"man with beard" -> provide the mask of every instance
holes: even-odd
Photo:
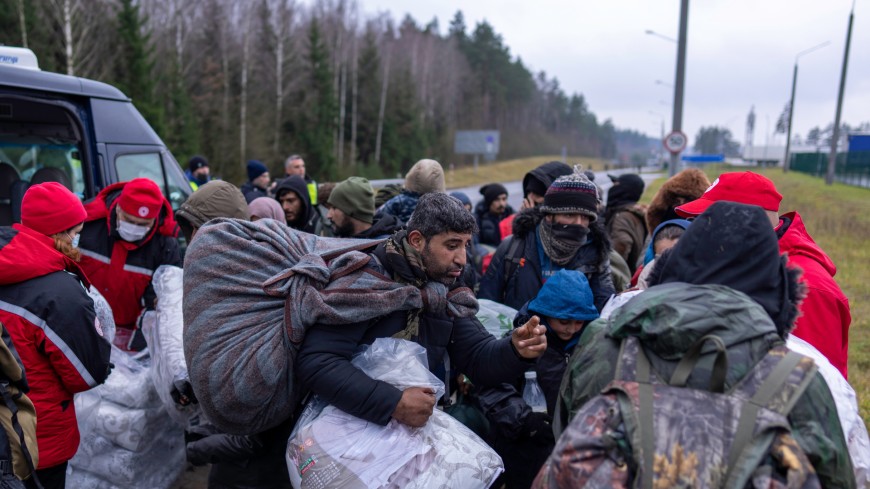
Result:
[[[501,241],[501,237],[498,223],[515,212],[507,203],[508,193],[507,189],[502,185],[498,183],[491,183],[481,187],[479,191],[484,197],[483,201],[479,202],[475,209],[475,215],[480,232],[479,235],[481,244],[497,247]]]
[[[455,198],[441,192],[422,195],[406,230],[399,231],[376,247],[367,266],[372,273],[420,288],[424,305],[421,309],[386,311],[376,319],[342,325],[317,324],[307,332],[297,358],[296,373],[305,386],[327,402],[350,414],[379,425],[386,425],[392,418],[411,427],[424,426],[431,415],[437,401],[431,388],[411,387],[402,391],[384,382],[374,380],[352,365],[351,358],[361,344],[370,344],[378,337],[396,337],[415,341],[426,348],[430,371],[444,380],[445,353],[455,370],[464,372],[479,385],[497,385],[522,374],[546,348],[545,330],[536,317],[515,330],[509,338],[497,339],[487,332],[474,316],[477,304],[473,294],[458,281],[466,264],[466,250],[477,227],[473,217]]]
[[[327,225],[315,206],[311,204],[310,197],[306,183],[300,176],[294,175],[281,181],[275,190],[275,198],[281,205],[284,211],[286,223],[291,228],[317,235],[321,235]]]
[[[608,299],[615,291],[611,275],[610,242],[603,227],[597,219],[598,199],[597,187],[580,170],[575,173],[557,178],[545,193],[543,205],[521,211],[513,222],[513,233],[500,244],[481,282],[478,297],[495,301],[517,309],[536,296],[546,280],[562,269],[579,270],[586,276],[593,292],[595,306],[600,311]]]
[[[393,215],[385,215],[374,221],[374,190],[367,179],[360,177],[350,177],[336,185],[329,195],[327,206],[328,210],[327,217],[332,223],[333,231],[336,237],[364,239],[375,239],[388,237],[401,225]]]

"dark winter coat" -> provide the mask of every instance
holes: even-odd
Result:
[[[392,215],[399,219],[404,224],[406,224],[415,210],[421,194],[403,189],[400,194],[390,199],[376,212],[376,219],[385,215]]]
[[[543,213],[536,209],[528,209],[517,214],[513,224],[514,233],[500,244],[481,282],[478,294],[478,298],[493,300],[517,309],[537,295],[543,283],[536,231],[537,227],[543,218]],[[573,260],[566,268],[578,270],[585,274],[593,291],[595,307],[600,311],[609,298],[615,291],[612,279],[609,255],[611,247],[606,232],[599,221],[590,224],[587,243],[578,251]],[[522,260],[515,268],[510,277],[505,277],[507,253],[513,240],[522,240]]]
[[[379,239],[387,237],[391,235],[402,227],[401,223],[395,216],[389,215],[385,215],[380,218],[376,219],[371,227],[365,231],[353,236],[353,238],[360,239]]]
[[[647,234],[645,219],[645,207],[636,203],[623,205],[613,209],[608,209],[608,218],[606,222],[606,228],[614,250],[624,259],[630,270],[629,277],[633,275],[638,265],[642,263],[645,249]]]
[[[477,203],[474,213],[479,229],[479,243],[497,247],[502,241],[499,227],[499,223],[507,217],[514,214],[514,209],[508,205],[503,213],[498,215],[491,213],[484,200]]]
[[[380,425],[388,423],[403,394],[400,390],[384,382],[373,380],[350,363],[351,358],[361,344],[371,344],[376,338],[393,336],[407,327],[407,311],[386,311],[382,317],[368,321],[336,326],[319,324],[307,331],[296,361],[296,373],[303,385],[329,403],[350,414]],[[465,373],[478,385],[494,385],[523,373],[530,363],[519,356],[508,338],[496,340],[474,317],[454,318],[422,312],[420,318],[418,343],[426,348],[430,370],[444,380],[444,355],[449,354],[452,369]],[[367,266],[371,273],[392,277],[393,271],[385,267],[384,248],[381,244],[373,254],[374,258]]]
[[[247,204],[251,202],[257,198],[262,197],[267,197],[269,196],[267,191],[253,184],[252,182],[248,181],[240,187],[240,189],[244,196]]]
[[[79,245],[82,255],[80,265],[90,281],[106,299],[112,309],[114,319],[117,327],[135,330],[135,323],[142,310],[153,308],[156,295],[151,284],[152,275],[160,265],[183,267],[177,237],[178,228],[168,202],[164,201],[164,206],[150,233],[140,241],[132,243],[123,240],[118,233],[115,206],[125,183],[119,183],[106,188],[92,201],[85,205],[88,215],[82,231]],[[138,350],[144,347],[144,339],[136,336],[137,344],[127,347]]]
[[[311,203],[309,190],[307,185],[301,177],[296,176],[286,178],[280,181],[275,190],[275,198],[278,199],[287,191],[291,191],[297,194],[301,201],[303,206],[300,218],[293,223],[286,223],[292,228],[319,236],[321,235],[326,227],[323,215],[319,212],[319,208]]]
[[[7,330],[24,367],[30,388],[29,396],[36,410],[36,443],[29,438],[33,433],[26,432],[28,447],[36,454],[38,444],[38,469],[49,468],[68,461],[77,451],[80,438],[72,395],[102,384],[109,373],[110,345],[102,336],[97,325],[93,302],[82,285],[83,275],[74,262],[56,250],[52,239],[19,224],[0,228],[0,321]],[[33,414],[20,411],[22,426],[27,425],[26,417]]]

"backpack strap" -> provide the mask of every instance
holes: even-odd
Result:
[[[765,368],[773,361],[777,362],[772,370],[760,384],[749,401],[744,403],[738,423],[735,437],[728,457],[730,470],[725,480],[730,480],[733,474],[734,468],[745,447],[750,443],[754,435],[758,412],[762,409],[771,409],[786,417],[793,406],[805,391],[815,375],[817,368],[815,364],[803,368],[799,366],[805,357],[784,347],[779,347],[768,352],[766,356],[757,364],[747,376],[753,375],[755,370]],[[775,396],[780,397],[785,393],[786,401],[777,407],[770,406]],[[783,352],[775,353],[778,348],[785,350],[785,356],[777,361],[776,356],[781,356]]]
[[[505,295],[509,278],[510,278],[519,266],[522,260],[522,254],[524,246],[524,241],[515,235],[511,237],[511,242],[505,255],[504,262],[504,270],[502,276],[502,285],[501,289],[503,297]]]
[[[703,346],[708,342],[712,342],[715,346],[717,351],[711,376],[709,390],[712,392],[723,393],[726,378],[728,361],[726,347],[722,339],[715,335],[710,334],[699,338],[687,351],[676,367],[669,382],[670,386],[681,387],[685,387],[689,377],[693,371],[700,357]]]

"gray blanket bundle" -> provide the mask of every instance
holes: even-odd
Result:
[[[192,386],[205,414],[214,425],[228,433],[253,434],[277,425],[291,416],[300,399],[298,389],[294,388],[293,364],[306,328],[316,324],[344,324],[377,318],[386,311],[415,309],[424,307],[420,289],[395,282],[366,268],[371,256],[360,251],[377,245],[379,241],[324,238],[296,231],[270,219],[253,222],[230,219],[215,219],[200,228],[186,254],[184,268],[184,351]]]

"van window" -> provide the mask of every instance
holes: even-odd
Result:
[[[177,210],[187,197],[189,191],[184,191],[189,187],[187,182],[178,178],[175,172],[167,171],[166,165],[170,164],[169,158],[166,152],[162,158],[160,152],[148,153],[123,154],[116,157],[115,164],[119,182],[125,182],[140,177],[147,178],[153,181],[159,186],[174,210]],[[172,159],[171,164],[177,165]]]

